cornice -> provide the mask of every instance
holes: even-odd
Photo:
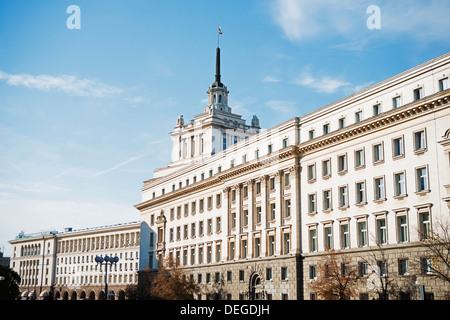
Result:
[[[298,150],[302,156],[316,152],[331,145],[347,140],[348,141],[365,135],[371,133],[417,118],[425,113],[438,111],[449,106],[450,94],[450,89],[424,98],[418,101],[413,102],[371,118],[344,128],[316,138],[298,145]]]
[[[296,146],[290,146],[280,150],[271,154],[249,162],[226,170],[212,177],[196,183],[171,192],[153,199],[151,199],[135,205],[135,208],[141,211],[177,198],[186,196],[204,189],[215,186],[224,184],[224,183],[241,175],[250,173],[263,168],[268,167],[274,163],[291,159],[298,157],[299,153]]]

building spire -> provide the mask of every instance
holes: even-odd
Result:
[[[221,83],[220,66],[220,49],[221,48],[217,47],[216,52],[216,66],[215,83],[219,86]]]

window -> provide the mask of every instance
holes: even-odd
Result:
[[[386,277],[388,273],[387,262],[385,261],[377,261],[377,265],[379,270],[379,276]]]
[[[266,268],[266,280],[270,280],[268,281],[272,280],[272,268]]]
[[[235,256],[235,242],[233,241],[229,243],[229,260],[234,260]]]
[[[399,156],[403,156],[404,154],[404,148],[403,141],[403,137],[401,137],[393,139],[393,156],[395,157]]]
[[[258,257],[260,256],[261,240],[259,237],[256,237],[254,243],[255,243],[254,250],[254,257]]]
[[[365,163],[364,160],[364,149],[360,149],[355,151],[355,166],[356,168],[363,167]]]
[[[416,88],[418,89],[414,89],[413,93],[414,97],[414,101],[415,101],[419,100],[423,98],[423,92],[422,88]]]
[[[375,163],[383,161],[384,159],[383,145],[384,144],[381,143],[373,145],[373,162]]]
[[[387,242],[387,236],[386,223],[386,219],[384,218],[379,218],[381,219],[377,219],[377,240],[378,244],[386,244]]]
[[[323,210],[330,210],[331,208],[331,190],[327,190],[323,191]]]
[[[374,178],[375,194],[375,200],[384,200],[385,198],[385,190],[384,181],[384,177]]]
[[[316,178],[316,173],[315,164],[311,164],[313,165],[308,165],[308,180],[315,180]]]
[[[347,157],[345,154],[343,155],[338,156],[338,171],[339,173],[343,173],[343,172],[347,171]]]
[[[257,150],[259,149],[255,150],[255,159],[259,159],[259,150]]]
[[[290,185],[290,175],[289,173],[285,173],[284,178],[285,185],[286,187]]]
[[[210,234],[212,233],[212,219],[208,219],[207,222],[207,233]]]
[[[333,247],[332,230],[331,226],[329,227],[325,227],[324,229],[325,239],[325,248],[328,249],[332,249]]]
[[[248,226],[248,210],[244,210],[243,219],[243,226],[246,227]]]
[[[440,80],[439,81],[439,90],[442,91],[447,90],[449,88],[449,84],[448,77]]]
[[[221,230],[221,217],[217,217],[216,220],[216,232],[220,232]]]
[[[396,96],[398,97],[394,97],[392,100],[393,104],[393,109],[395,109],[401,106],[401,98],[400,96]]]
[[[322,175],[323,177],[327,177],[331,175],[331,170],[330,165],[331,167],[330,160],[325,160],[323,161],[322,162]]]
[[[355,123],[361,122],[362,120],[362,111],[359,111],[355,113]]]
[[[256,210],[256,221],[257,223],[261,223],[261,216],[262,218],[261,211],[261,207],[257,207]]]
[[[416,168],[416,174],[417,192],[429,191],[428,182],[428,178],[427,167]]]
[[[401,275],[408,275],[409,273],[409,263],[408,259],[399,259],[398,262],[398,274]]]
[[[362,222],[358,222],[358,231],[359,245],[360,247],[367,246],[368,242],[367,235],[367,222],[365,221],[360,221]]]
[[[241,247],[240,245],[241,253],[241,259],[245,259],[247,256],[247,241],[246,239],[242,239],[241,242]]]
[[[281,267],[281,280],[287,280],[288,276],[287,269],[287,267]]]
[[[275,254],[275,236],[271,235],[269,235],[268,240],[268,255],[271,256]]]
[[[365,186],[365,182],[357,182],[356,185],[356,203],[358,204],[362,204],[366,203],[366,195]]]
[[[285,201],[285,217],[290,217],[291,211],[290,213],[291,209],[291,201],[292,200],[288,199],[286,200]]]
[[[330,128],[329,124],[325,124],[324,126],[323,124],[323,134],[325,134],[329,133]]]
[[[283,254],[289,254],[290,250],[290,233],[283,233]]]
[[[345,127],[346,121],[345,117],[341,118],[338,120],[338,124],[340,130],[341,129]]]
[[[402,196],[406,195],[406,189],[405,176],[405,172],[402,172],[394,174],[394,184],[395,182],[394,188],[395,196]]]
[[[275,220],[276,214],[276,205],[275,203],[271,203],[270,206],[270,220]]]
[[[315,133],[314,129],[313,129],[309,131],[309,140],[310,140],[314,139],[315,135]]]
[[[397,217],[397,222],[398,242],[400,243],[409,241],[408,240],[408,232],[407,219],[406,215],[402,215]]]
[[[349,248],[350,244],[349,239],[349,227],[347,223],[341,225],[341,247],[342,249]]]
[[[316,194],[309,194],[308,197],[308,212],[311,213],[315,213],[317,211],[316,208]]]
[[[310,229],[309,232],[309,248],[311,252],[313,252],[317,251],[317,233],[316,229]]]
[[[339,188],[339,207],[347,207],[348,205],[348,187],[346,186],[342,186],[340,187]]]
[[[262,183],[258,182],[256,184],[256,194],[261,194],[261,184]]]
[[[269,144],[268,147],[268,154],[271,154],[272,152],[272,144]]]
[[[426,148],[426,139],[425,132],[426,131],[422,130],[414,133],[414,150],[417,151],[425,150]]]
[[[317,277],[317,273],[316,266],[314,265],[310,265],[309,268],[309,279],[311,280],[315,280]]]
[[[271,191],[275,190],[275,178],[270,178],[269,183],[269,188]]]
[[[368,263],[366,262],[360,262],[359,265],[358,270],[359,268],[359,276],[363,277],[368,276]]]
[[[286,148],[288,145],[288,138],[284,138],[286,139],[283,139],[283,148]]]
[[[233,212],[231,214],[231,227],[232,229],[236,228],[236,214],[237,213]]]
[[[203,236],[203,231],[204,233],[203,226],[203,221],[200,221],[199,224],[199,236]]]
[[[381,105],[379,104],[375,104],[377,105],[373,105],[373,116],[377,116],[377,115],[381,114]]]
[[[432,259],[430,258],[421,258],[421,268],[422,274],[430,274],[433,272]]]
[[[420,239],[423,240],[429,238],[431,234],[431,227],[430,216],[429,212],[423,212],[419,214],[419,219],[420,223],[419,227],[420,233]]]

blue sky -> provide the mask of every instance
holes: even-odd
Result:
[[[189,119],[203,111],[208,87],[214,80],[215,49],[217,45],[217,25],[221,26],[223,33],[220,37],[222,80],[230,89],[229,106],[249,122],[255,113],[265,129],[296,116],[300,116],[361,89],[449,51],[450,43],[450,0],[421,1],[417,0],[382,1],[348,0],[339,1],[325,0],[308,1],[284,0],[215,1],[87,0],[19,1],[1,0],[0,5],[0,246],[9,254],[9,242],[21,231],[31,233],[68,227],[77,229],[140,220],[139,212],[132,206],[140,202],[142,182],[152,177],[154,169],[170,162],[170,133],[179,114]],[[71,14],[66,12],[70,4],[80,7],[81,29],[69,29],[65,23]],[[380,10],[380,29],[368,29],[367,20],[371,17],[366,8],[376,4]]]

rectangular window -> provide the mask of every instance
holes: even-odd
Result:
[[[404,172],[402,172],[394,174],[394,181],[395,185],[394,188],[395,196],[399,196],[406,195],[406,191],[405,174]]]
[[[254,243],[255,241],[254,253],[254,257],[259,257],[260,255],[260,253],[261,241],[259,237],[256,237]]]
[[[316,194],[312,194],[308,195],[308,212],[311,213],[315,213],[317,211],[316,208]]]
[[[272,280],[272,268],[266,268],[266,280]]]
[[[221,230],[221,217],[217,217],[216,220],[216,232],[220,232]]]
[[[374,178],[375,192],[375,200],[381,200],[385,199],[385,192],[384,177]]]
[[[326,227],[324,228],[325,238],[325,248],[327,249],[331,249],[333,248],[332,229],[331,227]]]
[[[401,138],[397,138],[393,139],[393,157],[400,156],[404,155],[404,150],[403,137],[399,137]]]
[[[444,79],[439,80],[439,90],[442,91],[447,90],[449,87],[449,82],[448,78],[444,78]]]
[[[417,188],[417,192],[426,191],[429,189],[428,184],[428,178],[427,167],[416,168],[416,174]]]
[[[289,254],[290,250],[290,233],[284,233],[283,236],[283,254]]]
[[[408,275],[409,273],[409,263],[408,259],[399,259],[398,262],[398,274],[401,275]]]
[[[314,139],[315,135],[315,131],[314,130],[310,130],[309,133],[309,140],[310,140]]]
[[[331,175],[331,170],[330,165],[331,167],[330,160],[325,160],[323,161],[322,162],[322,176],[325,177],[326,177]]]
[[[386,223],[386,219],[382,218],[381,219],[377,219],[377,238],[378,244],[386,244],[387,242],[387,236]]]
[[[348,224],[342,224],[341,227],[341,247],[342,249],[349,248],[350,244],[349,239],[349,228]]]
[[[399,96],[395,97],[392,100],[393,105],[393,109],[395,109],[401,106],[401,97]]]
[[[262,211],[261,207],[257,207],[256,210],[256,221],[257,223],[261,223],[262,214],[260,213],[262,212],[261,209]]]
[[[248,226],[248,210],[244,210],[243,217],[243,226],[246,227]]]
[[[408,240],[408,232],[407,219],[406,215],[402,215],[397,217],[398,238],[398,242],[402,243],[403,242],[407,242]]]
[[[362,121],[362,111],[359,111],[355,113],[355,123],[358,123]]]
[[[367,245],[367,222],[363,221],[358,223],[358,230],[359,246],[362,247]]]
[[[377,104],[373,106],[373,116],[377,116],[377,115],[381,114],[381,105],[379,104]]]
[[[287,272],[287,267],[281,267],[281,280],[287,280],[288,273]]]
[[[420,236],[421,240],[423,240],[429,238],[431,234],[431,227],[430,216],[429,212],[423,212],[419,214],[420,224]]]
[[[286,138],[284,139],[283,140],[283,148],[286,148],[288,145],[288,139]]]
[[[324,126],[323,124],[323,134],[325,134],[329,133],[330,128],[329,124],[325,124]]]
[[[268,147],[268,154],[271,154],[272,152],[272,144],[269,144]]]
[[[355,166],[356,168],[361,167],[363,167],[365,163],[364,160],[364,149],[360,149],[355,151]]]
[[[421,88],[416,88],[418,89],[414,89],[413,93],[414,97],[414,101],[415,101],[419,100],[423,98],[423,89]]]
[[[425,132],[426,131],[422,130],[414,133],[414,150],[417,151],[426,149],[426,139]]]
[[[290,210],[291,212],[291,201],[292,200],[288,199],[286,200],[285,201],[285,217],[290,217],[291,213]]]
[[[346,171],[347,169],[347,159],[346,155],[341,155],[339,156],[338,157],[338,172],[340,172],[341,173]]]
[[[308,180],[312,180],[316,179],[316,173],[315,164],[311,165],[309,165],[308,168]]]
[[[327,190],[323,191],[323,210],[327,210],[331,209],[331,190]]]
[[[345,127],[345,121],[346,123],[345,119],[346,121],[345,117],[343,118],[341,118],[337,121],[339,121],[339,129],[341,129]]]
[[[317,266],[311,265],[309,267],[309,279],[312,280],[316,279],[317,278],[317,274],[316,267]]]
[[[381,143],[373,145],[373,162],[379,162],[384,160],[383,144]]]
[[[316,229],[310,229],[309,232],[309,248],[311,252],[313,252],[317,251],[317,233]]]
[[[366,197],[365,182],[360,182],[356,183],[356,198],[357,204],[362,204],[366,202]]]
[[[340,187],[339,188],[339,207],[344,207],[348,206],[348,187],[346,186],[342,186]]]
[[[275,203],[271,203],[270,206],[270,220],[275,220],[276,214],[276,205]]]
[[[269,189],[272,190],[270,191],[275,190],[275,178],[270,178],[269,181]]]
[[[290,184],[290,174],[288,173],[287,172],[284,176],[285,180],[284,178],[285,186],[289,186]]]
[[[274,255],[275,251],[275,237],[272,235],[271,234],[268,238],[268,255],[270,256]]]

